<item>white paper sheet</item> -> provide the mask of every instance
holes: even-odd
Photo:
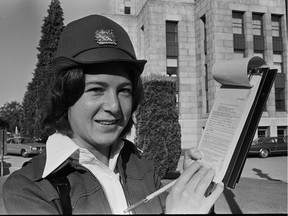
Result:
[[[249,81],[247,74],[247,66],[249,59],[242,60],[244,61],[231,62],[227,64],[216,65],[213,75],[222,85],[217,93],[217,97],[214,103],[208,119],[199,145],[199,149],[202,153],[202,163],[208,167],[212,167],[217,171],[213,181],[217,183],[221,182],[225,174],[228,167],[235,148],[256,95],[261,81],[261,76],[253,76]],[[235,69],[232,68],[234,64]],[[228,87],[224,85],[230,85]]]

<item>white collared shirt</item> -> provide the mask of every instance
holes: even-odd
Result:
[[[87,149],[79,147],[74,141],[67,136],[59,133],[55,133],[48,138],[46,145],[46,149],[47,155],[46,162],[44,170],[42,177],[44,178],[54,171],[56,169],[67,159],[73,155],[77,150],[79,153],[79,163],[83,166],[90,170],[93,174],[99,181],[105,193],[108,200],[113,213],[116,214],[124,214],[123,212],[127,207],[127,203],[123,189],[121,184],[119,180],[119,175],[113,172],[117,163],[117,159],[124,144],[122,141],[120,145],[113,146],[111,152],[109,162],[109,167],[108,167],[100,161],[90,152]]]

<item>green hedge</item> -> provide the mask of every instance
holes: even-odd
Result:
[[[168,173],[175,171],[181,154],[181,132],[176,104],[176,84],[172,79],[165,76],[157,75],[152,75],[149,77],[143,77],[144,98],[139,107],[136,113],[136,125],[135,123],[136,134],[135,145],[143,151],[143,156],[153,161],[156,171],[161,179]]]

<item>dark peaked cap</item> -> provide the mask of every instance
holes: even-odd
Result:
[[[147,61],[145,60],[137,60],[131,40],[127,33],[120,25],[104,16],[98,15],[91,15],[71,22],[65,27],[60,37],[55,57],[53,62],[55,71],[60,71],[75,66],[101,63],[108,62],[128,62],[135,66],[136,71],[141,74]]]

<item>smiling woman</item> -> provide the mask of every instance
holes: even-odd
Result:
[[[51,124],[59,131],[66,134],[71,134],[71,123],[68,122],[68,106],[72,109],[83,100],[93,100],[97,101],[97,97],[101,99],[106,89],[106,94],[103,96],[107,97],[107,90],[109,90],[111,95],[111,88],[109,89],[110,82],[114,80],[113,84],[123,76],[123,83],[117,83],[117,88],[113,94],[117,94],[118,97],[123,98],[123,96],[131,96],[132,102],[132,109],[130,114],[135,111],[143,95],[143,91],[140,76],[134,71],[134,67],[124,62],[114,62],[108,63],[94,64],[90,66],[85,66],[83,69],[77,68],[66,70],[56,74],[55,82],[52,94],[51,103],[51,108],[45,122],[47,124]],[[129,115],[129,120],[126,127],[124,127],[120,137],[124,137],[131,129],[133,122]],[[109,102],[106,97],[104,102]]]
[[[78,145],[87,149],[95,155],[99,157],[98,149],[100,149],[101,153],[106,155],[104,164],[108,165],[108,155],[110,150],[110,146],[114,144],[119,138],[125,136],[122,132],[127,125],[131,118],[132,108],[132,83],[126,70],[121,65],[109,64],[106,68],[104,73],[95,66],[95,70],[96,74],[85,74],[85,81],[86,83],[83,95],[79,98],[75,104],[68,109],[68,120],[72,128],[74,138],[73,139]]]
[[[3,188],[4,203],[8,213],[15,214],[125,214],[127,208],[160,188],[162,183],[156,174],[151,162],[144,158],[136,147],[124,137],[130,132],[133,124],[132,115],[136,110],[143,96],[143,89],[140,76],[143,71],[146,60],[137,60],[132,43],[126,31],[119,25],[106,17],[98,15],[91,15],[72,22],[65,27],[60,38],[54,62],[54,87],[50,95],[50,108],[45,123],[51,126],[55,129],[46,142],[46,151],[35,157],[19,170],[12,173],[6,181]],[[166,213],[208,213],[211,208],[223,190],[223,186],[219,184],[209,197],[204,195],[215,174],[214,170],[205,168],[199,163],[195,162],[185,170],[173,187],[167,199],[158,197],[131,211],[132,213],[147,214],[163,213],[166,204]],[[185,165],[198,158],[192,149],[187,154]]]

